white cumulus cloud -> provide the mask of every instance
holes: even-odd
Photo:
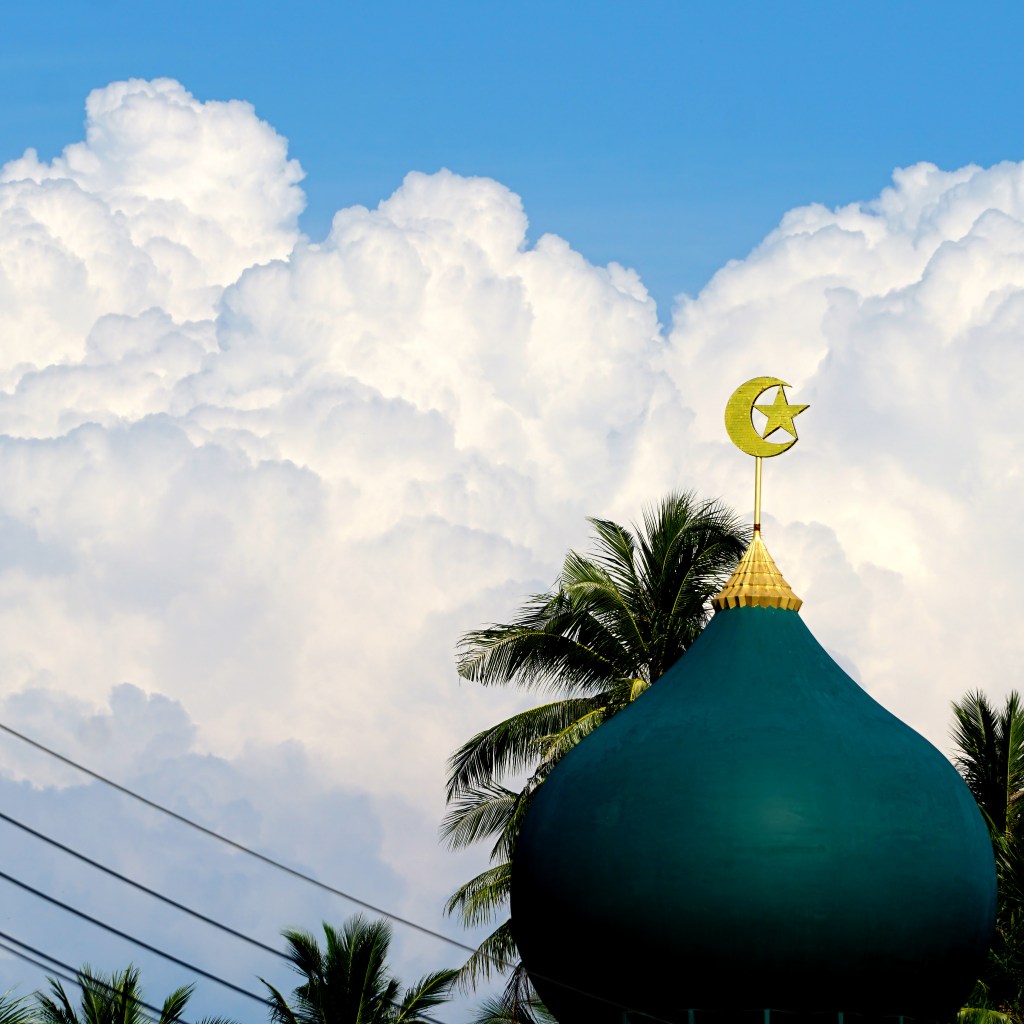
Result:
[[[1016,680],[1007,670],[1023,652],[1013,612],[1018,564],[1011,541],[1024,492],[1019,469],[1024,442],[1017,410],[1024,393],[1024,167],[1018,163],[944,172],[927,163],[895,171],[892,185],[874,200],[833,210],[815,206],[793,210],[747,259],[725,266],[696,299],[683,299],[677,310],[665,366],[696,414],[691,441],[709,443],[706,477],[724,490],[725,453],[715,445],[722,407],[733,383],[766,372],[799,386],[794,398],[813,406],[797,422],[804,438],[791,454],[766,466],[766,508],[779,519],[776,546],[793,549],[783,568],[809,602],[803,613],[822,637],[854,659],[868,688],[940,746],[947,746],[948,702],[979,685],[997,699]],[[742,490],[728,493],[742,504]]]
[[[438,927],[445,897],[480,861],[448,855],[437,844],[446,756],[465,736],[521,699],[458,685],[451,656],[457,635],[551,581],[567,542],[583,538],[583,517],[614,501],[645,426],[650,395],[665,382],[652,361],[663,344],[654,304],[635,273],[618,266],[595,267],[553,235],[529,245],[519,197],[492,180],[414,173],[375,209],[342,208],[327,239],[312,243],[297,232],[300,173],[280,137],[244,103],[198,102],[174,81],[116,83],[89,96],[86,138],[46,166],[30,152],[5,166],[0,183],[0,281],[12,283],[0,384],[0,659],[5,669],[0,695],[42,694],[101,715],[120,682],[182,704],[194,725],[190,748],[241,763],[292,740],[328,780],[373,802],[381,833],[367,856],[384,885],[381,901]],[[131,775],[99,730],[66,730],[36,727],[85,759]],[[156,748],[154,765],[178,765],[198,792],[210,783],[196,764]],[[337,830],[310,833],[309,862],[330,865]],[[297,794],[267,785],[260,814],[283,815]],[[336,880],[359,888],[362,873],[339,861]]]
[[[672,487],[692,487],[750,510],[752,465],[725,440],[721,410],[735,385],[763,373],[791,381],[793,401],[810,402],[796,449],[765,467],[766,538],[820,639],[888,706],[944,746],[949,700],[980,684],[998,698],[1020,653],[1013,615],[1017,568],[1010,539],[1023,498],[1018,417],[1024,285],[1024,168],[1016,164],[944,172],[925,164],[898,171],[882,196],[835,210],[814,206],[791,211],[752,254],[723,268],[697,297],[681,299],[668,332],[637,274],[618,265],[594,266],[554,235],[529,243],[521,200],[494,180],[414,172],[374,209],[342,207],[322,241],[300,235],[301,171],[280,135],[243,102],[196,101],[177,81],[119,82],[89,95],[85,137],[45,164],[29,149],[0,172],[0,696],[6,713],[70,752],[342,883],[440,928],[443,898],[480,863],[438,848],[445,757],[472,732],[530,699],[458,684],[451,654],[461,632],[508,615],[525,595],[552,582],[566,548],[585,543],[588,513],[630,519]],[[71,806],[74,782],[0,751],[27,814]],[[214,893],[225,867],[198,861],[187,847],[197,892]],[[296,825],[304,799],[325,827]],[[408,963],[427,969],[427,946],[412,943]],[[174,879],[174,857],[155,868],[157,879]],[[287,894],[273,892],[267,905],[284,916]],[[132,820],[118,812],[116,834],[130,836]],[[250,919],[265,932],[270,913]]]
[[[86,140],[69,145],[49,164],[40,161],[34,148],[2,166],[0,181],[6,184],[0,204],[0,236],[4,241],[0,278],[26,305],[39,306],[41,319],[67,326],[66,349],[41,348],[18,357],[73,358],[92,323],[103,313],[137,314],[155,305],[182,319],[209,316],[220,291],[250,265],[287,256],[299,236],[296,220],[304,205],[299,162],[288,158],[286,140],[256,117],[251,105],[240,101],[200,103],[175,80],[125,81],[92,91],[87,100]]]

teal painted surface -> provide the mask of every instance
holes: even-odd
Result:
[[[622,1024],[621,1006],[683,1023],[690,1007],[726,1014],[767,1008],[805,1013],[890,1014],[925,1019],[946,1017],[968,994],[992,934],[995,906],[994,863],[985,825],[967,788],[942,753],[876,703],[827,655],[795,612],[747,607],[717,614],[694,646],[650,691],[572,750],[538,791],[513,858],[512,919],[515,939],[540,993],[562,1024]],[[611,1002],[592,1001],[552,983],[553,979]]]

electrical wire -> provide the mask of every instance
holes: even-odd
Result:
[[[0,870],[0,878],[47,902],[135,945],[211,981],[259,1003],[266,1007],[272,1006],[268,1000],[209,971],[165,951],[147,942],[102,921]]]
[[[473,953],[478,952],[474,947],[435,930],[370,903],[350,893],[323,882],[274,858],[252,849],[150,799],[77,762],[0,722],[0,730],[16,738],[84,774],[156,811],[164,814],[201,833],[289,875],[347,900],[360,907],[466,952]],[[500,969],[507,970],[514,966],[494,958],[489,958]]]
[[[96,861],[66,845],[28,826],[1,811],[0,818],[10,824],[109,875],[183,912],[290,963],[292,958],[279,950],[207,916]],[[0,876],[35,895],[122,937],[150,949],[147,945],[31,887],[0,872]],[[445,1024],[438,1018],[420,1013],[421,1017],[431,1024]],[[80,985],[76,978],[64,976],[64,980]],[[29,958],[29,962],[46,969],[45,965]],[[153,948],[158,954],[174,960],[171,956]],[[6,948],[17,955],[17,951],[0,943],[0,948]],[[400,1004],[390,999],[392,1005],[400,1010]],[[202,973],[201,969],[188,965],[189,969]],[[261,998],[251,993],[247,993],[252,999]],[[232,984],[222,980],[221,984]]]
[[[0,819],[32,836],[110,876],[158,900],[223,932],[286,961],[290,961],[289,957],[279,949],[237,930],[163,894],[105,865],[0,811]]]
[[[84,990],[83,983],[79,980],[78,973],[74,968],[53,956],[26,943],[0,930],[0,938],[7,941],[0,941],[0,947],[23,960],[49,973],[56,975],[62,980],[75,985]],[[157,1022],[163,1012],[156,1007],[136,997],[131,997],[134,1002],[155,1016]],[[7,943],[13,943],[50,962],[59,965],[57,969],[18,950]],[[92,983],[111,992],[118,991],[114,987],[98,978],[93,978]],[[178,1018],[178,1024],[189,1024],[182,1018]]]
[[[51,973],[61,980],[81,987],[81,983],[76,978],[61,970],[55,969],[52,965],[44,963],[42,960],[38,960],[20,951],[15,947],[4,942],[0,942],[0,949],[4,949],[11,954],[49,973]]]
[[[205,835],[278,870],[424,935],[437,939],[453,947],[472,954],[479,952],[475,947],[382,908],[302,872],[225,836],[179,813],[172,810],[48,747],[1,722],[0,730],[116,791]],[[12,878],[0,872],[0,876],[73,913],[162,956],[264,1004],[269,1005],[263,998],[204,971],[131,937]],[[585,991],[552,978],[536,975],[538,979],[573,993],[629,1013],[629,1008],[599,995]],[[512,970],[516,965],[489,954],[482,956],[499,970]]]
[[[78,977],[64,972],[74,971],[74,968],[52,956],[0,931],[0,938],[5,938],[22,946],[58,965],[63,971],[57,970],[43,962],[25,954],[4,942],[0,940],[0,948],[1,948],[45,971],[51,972],[59,977],[63,980],[76,985],[80,988],[84,987]],[[158,1009],[145,1001],[135,998],[134,1001],[139,1005],[157,1015],[156,1020],[158,1020],[162,1012]],[[429,1024],[445,1024],[445,1022],[434,1016],[422,1013],[417,1015]],[[110,991],[116,991],[113,987],[97,978],[93,978],[94,983]],[[401,1010],[401,1004],[394,1000],[388,1000],[389,1003],[397,1009]],[[51,899],[38,893],[26,886],[22,886],[47,900]],[[177,1024],[189,1024],[182,1018],[178,1018]],[[166,954],[160,954],[166,956],[175,962],[182,963],[174,958]],[[189,969],[195,970],[199,973],[204,973],[193,966],[189,965]],[[287,959],[286,954],[281,954],[275,950],[277,954]],[[140,944],[145,948],[153,949],[144,943]],[[261,998],[247,992],[253,998],[257,999]],[[123,937],[129,938],[119,932],[115,932]],[[222,984],[226,984],[233,988],[229,983],[221,981]],[[100,922],[94,922],[100,924],[101,927],[107,927]],[[268,1006],[267,1000],[260,1000]],[[72,913],[78,913],[70,908],[64,908],[71,910]],[[94,919],[86,917],[92,922]],[[158,953],[159,954],[159,950],[152,950]]]
[[[386,910],[330,885],[210,829],[80,764],[0,722],[0,730],[119,792],[204,834],[268,865],[402,925],[470,953],[478,952],[474,947]],[[266,1006],[271,1005],[266,999],[115,928],[0,871],[1,878],[56,906],[159,956]],[[218,922],[103,865],[0,812],[1,819],[126,883],[176,908],[253,945],[289,960],[276,949]],[[670,1024],[664,1019],[633,1010],[606,998],[540,975],[537,979],[546,981],[567,991],[621,1010],[625,1020],[634,1013],[660,1024]],[[0,931],[0,938],[14,942],[70,971],[74,968]],[[52,969],[0,941],[0,947],[46,971]],[[500,969],[510,969],[513,965],[485,953],[484,957]],[[436,1018],[421,1014],[422,1018],[432,1024],[445,1024]],[[159,1015],[160,1011],[139,999],[138,1004]],[[76,978],[64,978],[81,987]],[[788,1013],[783,1010],[772,1010],[773,1013]]]

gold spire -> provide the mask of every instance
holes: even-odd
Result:
[[[761,538],[760,531],[756,529],[752,540],[728,582],[712,600],[713,607],[717,610],[739,607],[769,607],[798,611],[803,601],[795,594],[778,569]]]
[[[755,457],[755,489],[753,538],[727,584],[711,601],[716,610],[740,607],[770,607],[798,611],[802,604],[778,570],[760,536],[762,459],[783,453],[796,443],[797,433],[792,419],[809,406],[789,404],[784,388],[790,386],[778,378],[764,376],[748,381],[737,388],[728,401],[725,412],[725,424],[729,436],[739,449]],[[774,403],[757,405],[757,399],[773,386],[778,388]],[[780,429],[791,435],[790,439],[781,443],[767,442],[767,437]],[[767,418],[766,426],[759,431],[753,424],[753,413],[755,409]]]

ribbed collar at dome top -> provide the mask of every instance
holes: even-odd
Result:
[[[713,607],[718,610],[740,607],[767,607],[799,611],[803,601],[797,597],[776,566],[761,538],[759,531],[755,531],[751,542],[728,582],[712,600]]]

